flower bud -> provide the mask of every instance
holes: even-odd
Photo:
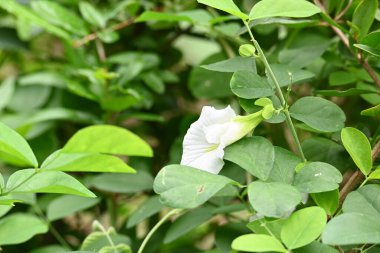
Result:
[[[249,44],[244,44],[239,47],[239,52],[240,56],[245,57],[250,57],[254,56],[254,55],[256,51],[256,49],[253,45]]]

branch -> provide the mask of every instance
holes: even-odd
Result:
[[[95,32],[87,35],[81,39],[77,40],[73,42],[73,46],[76,48],[78,48],[85,44],[98,38],[98,34],[99,33]],[[110,28],[112,31],[116,31],[124,28],[134,23],[135,18],[131,18],[127,20],[122,22],[115,25]]]

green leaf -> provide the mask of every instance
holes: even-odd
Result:
[[[0,158],[1,158],[10,163],[20,166],[28,166],[37,167],[38,163],[36,158],[32,150],[29,145],[22,136],[15,131],[4,124],[0,122]]]
[[[361,213],[345,213],[332,219],[327,225],[322,235],[322,240],[324,244],[339,245],[369,244],[376,244],[380,243],[380,221],[379,217],[371,217],[370,215]]]
[[[276,238],[269,235],[259,234],[246,234],[248,235],[243,235],[235,239],[232,243],[232,248],[235,250],[249,252],[272,252],[270,251],[279,252],[287,252],[287,251],[281,243],[281,242],[276,239]]]
[[[287,150],[280,147],[274,147],[275,153],[275,158],[272,170],[271,169],[270,175],[268,181],[280,182],[283,183],[288,184],[292,184],[293,180],[294,180],[295,170],[298,164],[302,162],[301,158],[295,155],[291,152]]]
[[[81,36],[85,36],[88,32],[84,23],[75,13],[57,3],[51,1],[42,0],[38,1],[34,1],[30,3],[34,11],[38,13],[42,17],[49,22],[53,24],[61,27],[77,35]]]
[[[378,105],[377,105],[373,107],[366,109],[362,111],[361,112],[360,114],[364,116],[374,117],[378,117],[376,116],[380,115],[380,104]]]
[[[315,193],[311,194],[311,196],[316,204],[324,209],[327,214],[329,215],[333,215],[336,211],[339,206],[339,191],[337,188],[336,190],[325,192]]]
[[[250,12],[249,17],[250,20],[265,18],[272,17],[291,17],[295,18],[308,17],[320,12],[322,11],[318,7],[311,3],[307,1],[303,0],[262,0],[253,6]]]
[[[192,230],[200,226],[204,223],[211,219],[213,215],[210,207],[204,207],[203,208],[199,208],[189,212],[183,215],[179,218],[175,220],[173,224],[170,226],[165,235],[164,240],[165,244],[172,242],[188,233]]]
[[[176,22],[178,22],[183,21],[193,23],[191,18],[188,17],[184,15],[181,15],[177,13],[168,13],[149,11],[144,11],[135,21],[135,22],[139,22],[156,21]]]
[[[93,198],[97,197],[77,180],[73,177],[63,172],[57,171],[37,171],[34,169],[25,169],[17,171],[10,176],[7,182],[6,190],[12,193],[51,193],[70,194]]]
[[[41,166],[42,169],[47,170],[51,170],[79,172],[102,172],[125,173],[133,173],[136,171],[134,169],[127,165],[124,161],[117,157],[109,155],[89,153],[61,153],[59,150],[46,160]]]
[[[351,127],[346,127],[341,132],[341,138],[344,146],[347,151],[355,163],[364,175],[368,175],[372,168],[371,146],[368,139],[361,131]]]
[[[256,65],[254,59],[250,58],[245,58],[238,56],[236,57],[214,63],[205,65],[202,65],[201,67],[208,70],[220,72],[224,72],[231,73],[239,71],[253,71],[256,69]]]
[[[358,30],[359,28],[359,36],[360,38],[366,36],[375,18],[376,11],[378,7],[378,1],[376,0],[362,0],[357,6],[355,10],[353,16],[352,23]]]
[[[147,72],[149,73],[142,74],[141,77],[145,84],[155,92],[159,94],[163,94],[165,91],[165,85],[160,77],[156,73],[152,72]]]
[[[106,19],[104,15],[91,4],[87,2],[80,2],[79,5],[79,9],[84,19],[91,24],[96,27],[104,28],[106,25]]]
[[[286,245],[288,249],[293,249],[301,247],[306,245],[317,239],[323,230],[325,226],[327,221],[327,217],[325,212],[322,208],[318,207],[309,207],[300,210],[294,213],[287,219],[283,225],[283,228],[281,232],[281,238],[282,242]]]
[[[250,173],[254,176],[264,181],[267,180],[273,167],[274,161],[274,148],[272,144],[265,138],[256,136],[254,137],[245,138],[229,146],[225,150],[224,159],[232,162],[238,165]]]
[[[248,194],[250,203],[255,210],[261,215],[268,217],[282,218],[289,216],[296,206],[300,203],[302,198],[300,193],[297,189],[292,186],[287,184],[274,182],[270,183],[255,181],[250,184],[248,188]]]
[[[143,191],[151,190],[153,183],[153,178],[150,174],[146,172],[141,170],[134,174],[111,174],[107,173],[101,174],[96,176],[90,180],[89,185],[103,191],[109,192],[122,193],[135,193]]]
[[[101,199],[97,198],[86,198],[78,196],[67,195],[65,196],[61,196],[55,199],[48,205],[47,210],[47,217],[49,221],[52,221],[60,219],[75,213],[89,208],[99,203]]]
[[[357,79],[354,73],[343,71],[337,71],[330,74],[328,80],[330,86],[335,86],[346,85],[352,83],[354,83]]]
[[[346,97],[347,96],[355,96],[363,94],[366,94],[377,93],[377,92],[370,90],[354,88],[351,88],[347,90],[317,90],[313,93],[318,94],[325,96]]]
[[[262,77],[255,73],[250,71],[246,71],[238,71],[234,73],[231,79],[230,84],[231,89],[233,93],[239,97],[246,99],[250,99],[264,97],[273,95],[274,93],[272,86],[269,83],[267,78]]]
[[[0,86],[0,112],[7,106],[12,97],[15,87],[15,78],[13,77],[9,77],[5,79],[4,80]]]
[[[295,175],[294,185],[299,191],[306,193],[316,193],[330,191],[337,189],[339,186],[339,184],[342,180],[342,176],[339,170],[338,170],[333,166],[329,164],[321,162],[312,162],[307,164]]]
[[[371,184],[363,186],[357,190],[350,193],[346,198],[343,204],[342,208],[344,213],[360,213],[368,215],[372,217],[376,217],[380,220],[380,201],[379,197],[380,191],[380,185]]]
[[[295,253],[339,253],[339,251],[327,245],[321,243],[317,241],[315,241],[310,244],[301,248],[299,248],[293,251]]]
[[[17,213],[9,215],[4,218],[0,220],[0,245],[6,245],[19,244],[27,241],[37,234],[42,234],[48,232],[48,224],[44,221],[31,214]]]
[[[243,20],[244,20],[248,19],[248,15],[240,11],[240,10],[235,4],[232,0],[197,0],[197,2],[223,11],[240,18]]]
[[[130,244],[130,240],[127,236],[123,235],[115,234],[115,232],[112,232],[113,228],[111,228],[107,231],[108,235],[107,237],[107,234],[101,231],[97,231],[90,234],[85,238],[83,242],[79,252],[97,252],[101,253],[101,249],[110,245],[109,239],[110,240],[112,240],[115,245],[122,244]],[[126,253],[130,253],[130,251],[122,251],[120,252]],[[113,253],[115,252],[110,251]]]
[[[114,154],[118,155],[141,156],[152,157],[153,152],[149,145],[139,137],[126,129],[119,127],[108,125],[96,125],[84,128],[78,131],[65,145],[62,150],[63,153],[74,153],[89,152]]]
[[[158,194],[160,194],[160,200],[164,205],[176,208],[194,208],[204,203],[212,197],[218,192],[228,185],[237,183],[226,177],[213,174],[190,167],[179,165],[169,165],[160,170],[154,181],[154,191]]]
[[[379,57],[380,57],[380,49],[374,48],[366,45],[360,44],[354,44],[355,47],[360,49],[374,56]]]
[[[0,1],[0,8],[2,8],[11,13],[15,15],[19,18],[22,18],[36,24],[40,26],[49,32],[59,37],[68,41],[71,39],[69,34],[65,31],[51,24],[51,23],[40,17],[40,13],[38,14],[34,12],[25,6],[18,3],[14,0],[8,0],[6,1]]]
[[[194,67],[190,73],[189,83],[188,83],[190,91],[195,97],[200,98],[208,98],[206,99],[215,98],[228,97],[232,95],[230,87],[230,81],[232,74],[230,73],[221,73],[213,71],[208,70],[198,66]],[[201,62],[201,65],[208,64],[224,60],[226,58],[219,55],[214,55]]]
[[[309,71],[300,69],[286,65],[282,64],[272,64],[271,67],[275,75],[277,80],[281,87],[288,86],[291,84],[295,84],[298,83],[312,79],[315,75],[315,74]]]
[[[290,108],[290,112],[292,117],[303,122],[309,126],[317,130],[324,132],[333,132],[338,131],[344,127],[344,123],[346,119],[344,112],[334,103],[328,100],[322,98],[316,97],[303,97],[295,102]]]
[[[377,168],[377,169],[370,174],[368,178],[372,180],[375,179],[380,179],[380,167]]]
[[[142,221],[161,211],[164,207],[160,202],[159,200],[159,196],[153,196],[147,200],[142,204],[136,208],[136,209],[129,217],[126,226],[128,228],[130,228],[136,225]]]

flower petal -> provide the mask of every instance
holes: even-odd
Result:
[[[213,173],[218,173],[224,165],[223,158],[224,152],[223,150],[224,146],[219,145],[221,136],[223,135],[224,131],[220,126],[230,122],[236,115],[230,106],[228,106],[224,109],[218,110],[213,107],[205,106],[203,108],[199,119],[191,125],[185,136],[183,143],[183,152],[181,164],[190,166]],[[207,138],[206,133],[211,131],[213,134]]]
[[[184,158],[181,162],[182,165],[186,165],[192,167],[209,172],[214,174],[218,174],[222,168],[223,168],[224,164],[223,158],[224,154],[223,146],[219,145],[221,146],[219,146],[213,150],[205,152],[201,152],[192,154],[192,156],[197,158],[191,160],[189,159],[185,161],[184,162]]]

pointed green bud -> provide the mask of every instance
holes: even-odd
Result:
[[[262,117],[267,120],[271,118],[275,112],[276,110],[273,105],[272,101],[268,98],[264,97],[265,98],[261,98],[255,101],[255,105],[262,106],[263,108],[261,112],[262,112]]]
[[[256,49],[253,45],[249,44],[244,44],[239,47],[239,52],[240,56],[245,57],[243,58],[250,57],[251,57],[255,55]]]

